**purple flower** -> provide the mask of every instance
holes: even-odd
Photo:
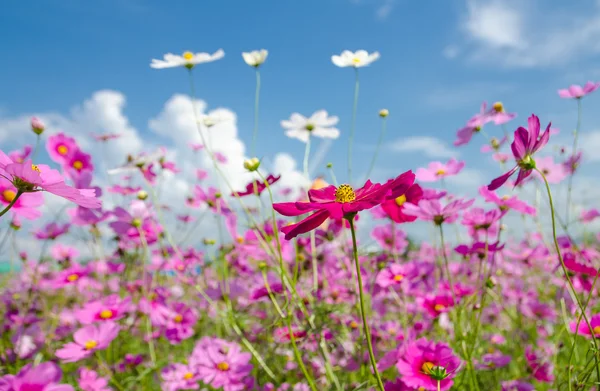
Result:
[[[600,87],[600,82],[596,82],[588,81],[583,87],[576,85],[572,85],[566,89],[559,89],[558,94],[561,98],[570,99],[579,99],[593,92]]]
[[[531,174],[533,169],[537,167],[532,155],[548,143],[549,139],[550,123],[547,127],[543,134],[540,137],[540,123],[539,118],[535,115],[531,115],[528,120],[528,130],[523,127],[519,127],[514,133],[515,138],[511,146],[512,151],[517,163],[515,167],[505,174],[493,180],[488,186],[489,191],[495,190],[501,186],[519,169],[519,173],[515,185],[516,187]]]
[[[56,350],[56,356],[64,362],[75,362],[90,356],[96,351],[106,349],[109,345],[117,336],[120,330],[119,325],[113,322],[104,322],[97,325],[88,325],[76,331],[73,336],[74,342],[67,343],[60,349]]]
[[[525,353],[525,357],[528,365],[532,372],[534,378],[539,381],[542,382],[550,383],[554,381],[552,358],[548,354],[540,352],[534,351],[532,346],[527,346]]]
[[[166,321],[165,328],[165,336],[171,344],[178,344],[182,341],[191,337],[194,333],[193,327],[196,323],[198,319],[198,316],[195,310],[186,305],[185,303],[178,302],[173,304],[171,308],[169,308],[169,314],[165,317]]]
[[[162,385],[162,390],[167,391],[174,391],[194,389],[198,389],[199,387],[198,382],[201,380],[196,370],[190,365],[186,365],[178,363],[170,364],[161,371]]]
[[[64,384],[59,384],[62,376],[62,372],[59,366],[51,362],[45,362],[33,367],[29,364],[22,368],[17,375],[7,375],[0,377],[0,391],[74,391],[72,386]]]
[[[98,375],[98,373],[92,370],[85,368],[81,368],[79,374],[80,375],[78,384],[80,388],[84,391],[112,391],[112,389],[108,387],[108,380]]]
[[[414,271],[412,267],[407,264],[392,264],[380,271],[376,278],[376,282],[380,287],[385,288],[391,286],[398,285],[406,278],[410,278],[414,275]]]
[[[535,387],[530,383],[522,381],[514,380],[510,381],[508,381],[502,382],[502,387],[501,391],[535,391]]]
[[[495,353],[491,353],[483,355],[480,362],[476,364],[476,368],[482,370],[490,370],[507,366],[511,360],[511,356],[502,354],[502,352],[497,352]]]

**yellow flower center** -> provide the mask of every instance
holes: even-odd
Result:
[[[446,171],[444,169],[440,169],[436,171],[436,175],[438,176],[442,176],[445,175]]]
[[[183,316],[180,314],[176,314],[173,320],[177,323],[181,323],[183,319]]]
[[[353,320],[354,321],[351,321],[349,325],[352,329],[356,329],[358,328],[358,324],[357,322]]]
[[[108,319],[112,318],[114,314],[113,311],[106,309],[107,310],[102,310],[99,315],[100,318],[103,319]]]
[[[184,59],[189,61],[193,59],[194,55],[192,52],[187,51],[183,53],[183,57]]]
[[[188,380],[192,378],[193,376],[194,375],[190,372],[188,372],[184,374],[183,378],[186,380]]]
[[[395,280],[393,281],[399,282],[403,280],[404,276],[400,274],[399,275],[395,275],[393,279]]]
[[[426,374],[430,374],[432,370],[435,366],[436,365],[431,362],[424,362],[421,368],[422,372]]]
[[[59,154],[64,156],[65,155],[68,153],[68,148],[64,145],[60,145],[57,147],[57,151]]]
[[[39,174],[40,170],[39,167],[36,165],[32,164],[32,170],[38,172]]]
[[[305,129],[310,132],[311,130],[312,132],[315,128],[315,126],[313,124],[309,123],[307,125],[306,123]]]
[[[502,102],[495,102],[493,105],[493,109],[497,112],[503,112],[504,110],[504,108]]]
[[[336,202],[342,203],[346,203],[354,201],[356,199],[356,195],[353,189],[350,185],[346,184],[342,184],[336,189],[335,194],[335,198]]]
[[[16,196],[16,192],[12,190],[8,189],[7,189],[2,192],[2,197],[3,197],[5,201],[9,203],[13,201]]]
[[[396,204],[400,207],[401,206],[407,201],[406,195],[401,195],[395,199]]]
[[[361,61],[361,59],[356,57],[354,58],[352,59],[354,60],[352,60],[354,64],[359,64]]]
[[[72,274],[68,276],[67,279],[69,282],[73,282],[79,279],[79,275],[75,274]]]
[[[236,239],[236,242],[240,244],[243,244],[244,242],[244,238],[240,236],[239,235]]]
[[[417,391],[426,391],[426,389],[425,388],[421,386],[421,387],[418,388]]]
[[[75,168],[77,170],[81,170],[83,167],[83,163],[81,161],[77,160],[72,163],[73,168]]]
[[[230,367],[228,363],[226,362],[220,362],[217,364],[217,368],[221,371],[228,371]]]
[[[98,342],[94,340],[90,340],[86,342],[85,342],[84,346],[86,350],[90,350],[94,348],[98,345]]]
[[[440,312],[446,309],[447,308],[443,305],[441,304],[437,304],[434,306],[434,310]]]
[[[594,334],[596,335],[600,334],[600,326],[595,326],[593,329]]]

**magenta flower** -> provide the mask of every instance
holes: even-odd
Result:
[[[517,114],[511,113],[506,113],[503,104],[500,102],[495,102],[487,111],[487,102],[483,102],[481,106],[480,113],[477,114],[470,119],[467,124],[469,126],[482,126],[489,122],[494,122],[495,125],[501,125],[506,123],[515,118]]]
[[[75,152],[79,150],[77,143],[73,138],[67,136],[63,133],[59,133],[48,137],[46,144],[46,148],[49,155],[51,159],[55,162],[59,164],[64,165],[68,162],[70,158]]]
[[[162,385],[162,390],[167,391],[174,391],[196,389],[200,388],[198,382],[201,380],[196,370],[189,365],[175,363],[167,366],[161,371]]]
[[[79,372],[79,380],[78,384],[82,391],[113,391],[108,385],[108,380],[98,375],[98,373],[90,369],[85,368],[81,368]]]
[[[575,333],[577,331],[577,334],[590,338],[591,338],[592,332],[596,338],[600,338],[600,314],[596,314],[589,318],[590,324],[592,328],[591,330],[587,325],[585,321],[581,320],[579,323],[579,328],[577,329],[577,321],[570,322],[570,326],[571,332]]]
[[[528,365],[532,372],[533,377],[537,380],[541,382],[552,383],[554,380],[552,360],[551,356],[543,352],[539,351],[534,351],[532,346],[527,346],[525,353],[525,357]]]
[[[443,223],[453,223],[459,218],[459,212],[468,208],[474,203],[474,199],[468,201],[458,200],[453,201],[444,206],[436,199],[422,199],[417,205],[409,204],[405,204],[405,214],[415,216],[421,220],[432,221],[437,225],[441,225]]]
[[[462,225],[466,227],[470,236],[476,240],[480,240],[481,236],[489,238],[495,238],[497,235],[500,228],[499,222],[506,213],[506,210],[496,209],[486,211],[481,208],[473,208],[463,213]]]
[[[563,164],[564,168],[567,173],[572,175],[579,167],[581,162],[582,158],[583,155],[581,151],[578,152],[573,154],[567,158]]]
[[[415,216],[406,215],[404,212],[405,203],[417,204],[423,196],[423,189],[418,185],[413,183],[404,194],[394,199],[386,200],[381,204],[381,208],[390,219],[396,223],[400,223],[411,222],[417,219]]]
[[[480,132],[482,127],[479,125],[474,126],[472,125],[467,125],[457,131],[457,139],[452,143],[456,146],[467,145],[475,134]]]
[[[530,383],[522,381],[514,380],[510,380],[512,381],[506,381],[501,384],[502,387],[501,391],[535,391],[535,387]]]
[[[120,194],[125,196],[128,195],[136,194],[143,189],[140,187],[122,186],[117,184],[107,188],[106,190],[111,193],[115,193]]]
[[[278,181],[282,177],[280,176],[275,177],[275,176],[271,174],[266,178],[266,182],[255,180],[246,185],[246,190],[242,192],[232,192],[232,196],[242,197],[255,194],[260,195],[266,188],[268,183],[269,187],[270,186]]]
[[[385,288],[401,284],[405,279],[410,279],[415,275],[413,267],[408,264],[391,264],[379,272],[376,278],[376,282],[380,287]]]
[[[515,210],[523,214],[526,214],[534,216],[536,215],[536,208],[522,201],[516,196],[511,197],[507,196],[499,197],[495,192],[488,190],[488,186],[482,186],[479,190],[479,194],[484,198],[486,202],[490,202],[495,204],[502,210],[508,210],[510,209]]]
[[[117,295],[111,295],[101,300],[91,301],[84,304],[84,307],[77,312],[78,320],[83,324],[90,324],[96,322],[108,323],[123,318],[125,315],[133,310],[133,306],[131,303],[131,297],[121,298]]]
[[[51,362],[45,362],[33,367],[30,363],[22,368],[17,375],[5,375],[0,378],[0,390],[5,391],[74,391],[73,387],[69,385],[60,383],[62,372],[59,366]]]
[[[511,356],[502,354],[502,352],[492,353],[484,354],[481,358],[480,362],[476,363],[476,368],[482,370],[490,370],[507,366],[512,360]]]
[[[531,115],[528,120],[528,130],[523,127],[519,127],[514,133],[515,138],[511,146],[512,151],[517,163],[515,167],[505,174],[493,180],[488,186],[488,190],[495,190],[501,186],[519,169],[519,173],[515,185],[516,187],[531,174],[533,169],[536,168],[536,164],[532,156],[540,149],[548,143],[549,139],[550,123],[547,127],[543,134],[540,137],[540,123],[539,118],[535,115]]]
[[[423,338],[409,343],[403,348],[396,366],[406,386],[427,391],[433,391],[437,390],[437,381],[431,377],[432,371],[437,368],[444,370],[449,376],[440,381],[440,390],[447,391],[452,387],[454,378],[460,366],[460,360],[446,343],[441,343],[431,342]]]
[[[68,223],[60,225],[53,222],[41,228],[34,232],[35,238],[42,240],[54,240],[63,235],[67,233],[70,225]]]
[[[14,163],[4,152],[0,151],[0,176],[9,180],[20,192],[27,193],[42,191],[46,191],[71,201],[83,207],[93,209],[101,207],[101,201],[95,197],[95,190],[91,189],[76,189],[65,184],[64,180],[58,171],[51,169],[45,165],[34,166],[30,160],[23,163]]]
[[[73,335],[74,342],[69,342],[60,349],[56,350],[56,356],[64,362],[75,362],[90,356],[96,351],[106,349],[110,344],[118,335],[120,329],[119,325],[113,322],[104,322],[97,325],[88,325],[76,331]]]
[[[423,306],[431,316],[436,317],[443,313],[448,312],[455,304],[453,297],[450,294],[432,295],[433,294],[425,296],[423,300]]]
[[[396,254],[402,254],[408,246],[407,236],[405,232],[401,230],[397,229],[392,229],[392,225],[378,226],[374,228],[371,235],[381,247],[385,251],[392,252]]]
[[[600,217],[600,212],[596,209],[591,209],[587,210],[583,210],[580,215],[580,221],[588,223],[591,222],[597,218]]]
[[[421,168],[417,169],[416,174],[416,179],[425,182],[434,182],[440,179],[458,174],[465,166],[465,162],[461,162],[457,161],[452,157],[447,163],[443,163],[438,161],[430,162],[427,168]]]
[[[22,163],[30,156],[32,152],[32,147],[29,145],[23,146],[23,150],[18,150],[10,152],[8,155],[11,160],[17,163]]]
[[[75,150],[66,160],[63,167],[68,174],[70,178],[76,178],[80,174],[85,171],[93,171],[94,167],[92,163],[92,156],[79,150]]]
[[[235,343],[231,343],[217,338],[204,337],[197,344],[189,360],[191,366],[196,369],[203,382],[216,389],[223,388],[223,391],[242,391],[247,389],[244,380],[252,371],[251,357],[251,353],[243,353],[239,345]]]
[[[558,94],[561,98],[570,99],[579,99],[593,92],[600,87],[600,82],[596,82],[588,81],[583,87],[576,85],[572,85],[566,89],[559,89]]]
[[[382,185],[378,183],[373,184],[369,179],[361,189],[354,190],[351,186],[346,184],[336,187],[332,185],[318,190],[313,189],[308,191],[309,202],[298,202],[278,203],[273,205],[274,209],[279,213],[285,216],[299,216],[315,210],[314,213],[300,222],[286,226],[281,230],[285,235],[286,240],[290,240],[300,234],[308,232],[318,227],[329,218],[340,219],[354,215],[360,211],[372,208],[389,199],[395,199],[403,195],[414,182],[415,175],[410,170]]]
[[[178,344],[187,339],[193,336],[194,332],[193,326],[197,323],[198,317],[196,311],[185,304],[180,302],[172,303],[167,316],[165,316],[166,321],[165,324],[165,336],[171,344]]]
[[[39,218],[42,214],[37,208],[44,204],[43,194],[36,192],[26,193],[20,196],[13,205],[9,211],[16,216],[31,220]],[[8,206],[15,198],[18,190],[11,181],[3,177],[0,177],[0,210],[2,210]]]

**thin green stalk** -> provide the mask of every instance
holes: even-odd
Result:
[[[251,156],[254,157],[255,155],[255,149],[258,132],[259,116],[259,102],[261,82],[259,67],[256,67],[256,84],[255,96],[254,119],[254,127],[252,143],[251,150]]]
[[[382,117],[382,125],[378,141],[369,169],[366,174],[365,181],[369,178],[372,171],[375,165],[376,160],[378,156],[379,151],[385,135],[386,129],[386,117]]]
[[[549,184],[545,175],[543,172],[536,168],[534,169],[539,173],[543,180],[546,188],[551,212],[552,234],[555,247],[563,272],[573,295],[584,319],[590,331],[595,351],[594,356],[596,367],[597,380],[600,381],[600,367],[597,356],[598,346],[596,337],[587,315],[585,314],[585,310],[573,285],[566,268],[557,238],[555,212],[553,200]]]
[[[362,279],[357,247],[356,234],[354,224],[354,214],[346,218],[349,223],[352,237],[353,253],[357,276],[357,280],[359,292],[359,297],[360,311],[362,319],[370,359],[379,390],[384,391],[384,386],[380,375],[377,368],[377,364],[373,350],[371,336],[366,316],[364,301],[364,297]]]
[[[572,157],[575,157],[577,150],[579,130],[580,130],[581,123],[582,105],[581,98],[577,98],[578,111],[577,122],[576,127],[573,134],[573,142],[571,154]],[[571,174],[569,176],[568,181],[567,202],[565,219],[568,224],[569,218],[571,206],[572,184],[573,178],[576,170],[572,170]]]
[[[275,297],[271,289],[270,284],[269,284],[267,275],[266,270],[263,269],[262,272],[263,279],[268,295],[276,310],[279,315],[282,319],[285,319],[286,315],[284,314]]]
[[[294,354],[297,362],[307,381],[312,391],[318,391],[314,382],[314,381],[308,372],[305,366],[301,355],[298,349],[295,338],[292,326],[292,311],[288,311],[288,315],[286,318],[288,330],[293,349]]]
[[[357,110],[359,90],[359,79],[358,68],[355,68],[355,80],[354,97],[352,114],[352,118],[349,137],[348,154],[348,183],[352,183],[352,152],[354,136],[355,131]]]
[[[35,160],[35,158],[38,152],[40,144],[40,140],[41,138],[40,134],[37,134],[36,141],[35,149],[34,149],[31,160]]]
[[[139,227],[137,227],[140,238],[143,248],[142,258],[141,262],[142,266],[143,289],[146,291],[144,296],[148,297],[152,284],[154,273],[151,280],[149,287],[145,282],[146,266],[146,256],[149,252],[148,246],[144,231]],[[148,347],[152,365],[153,368],[156,368],[156,355],[153,338],[152,326],[150,316],[148,313],[146,316],[146,323],[145,323],[148,340]]]
[[[7,205],[7,207],[3,209],[0,213],[0,217],[4,215],[6,213],[12,208],[19,198],[23,193],[23,191],[19,190],[18,190],[11,202]]]
[[[333,183],[337,188],[338,184],[333,168],[333,166],[331,163],[327,165],[328,170],[329,169],[331,177]]]
[[[304,176],[305,176],[307,180],[310,180],[309,174],[308,163],[310,151],[311,143],[311,136],[309,132],[308,137],[306,143],[304,156],[303,163]]]
[[[313,291],[316,293],[318,290],[318,262],[316,254],[316,237],[315,232],[314,230],[310,232],[311,257],[312,264],[313,284]]]

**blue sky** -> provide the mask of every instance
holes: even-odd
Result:
[[[487,1],[317,0],[289,1],[176,1],[108,0],[94,3],[71,0],[35,2],[13,2],[4,7],[0,25],[3,53],[0,121],[28,113],[51,112],[66,115],[96,91],[106,89],[118,91],[128,100],[123,113],[144,140],[168,143],[148,130],[148,119],[157,116],[173,93],[188,93],[186,73],[181,69],[155,70],[149,67],[150,60],[169,52],[226,50],[225,59],[196,68],[198,94],[211,108],[225,107],[237,113],[240,139],[249,144],[253,121],[254,73],[241,59],[240,52],[264,47],[271,53],[262,73],[259,155],[270,156],[282,150],[301,160],[304,146],[284,136],[278,122],[296,111],[306,115],[323,108],[340,117],[341,134],[326,158],[335,163],[339,177],[343,178],[353,89],[353,71],[335,67],[329,58],[345,49],[379,51],[382,58],[371,66],[360,70],[361,87],[357,128],[356,165],[368,165],[380,125],[377,113],[381,107],[390,109],[387,144],[378,165],[378,175],[389,176],[395,172],[424,165],[433,158],[447,159],[455,131],[478,110],[481,100],[503,101],[510,111],[516,111],[520,117],[508,127],[511,131],[533,112],[540,114],[543,123],[551,120],[562,130],[575,126],[575,104],[558,99],[556,89],[600,77],[597,65],[600,9],[596,1],[587,0],[567,5],[559,0]],[[471,145],[456,152],[477,169],[495,166],[478,153],[482,140],[477,138]],[[399,152],[392,148],[408,137],[431,137],[438,143]],[[584,116],[584,130],[594,130],[591,110]],[[598,105],[598,98],[592,95],[585,104]],[[12,147],[10,138],[3,137],[1,146]],[[487,133],[499,135],[499,129],[491,129]]]

